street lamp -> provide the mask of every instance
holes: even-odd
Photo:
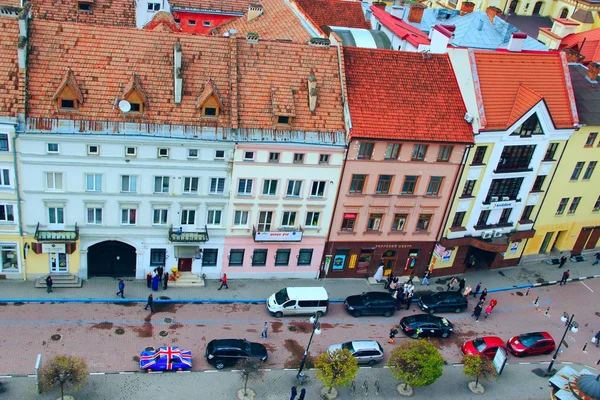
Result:
[[[312,324],[312,330],[310,338],[307,346],[304,353],[303,358],[298,371],[297,378],[301,385],[304,377],[303,371],[307,357],[308,353],[313,337],[315,333],[318,335],[322,332],[321,331],[319,320],[319,313],[315,313],[315,316],[310,317],[310,321]]]
[[[561,349],[563,342],[569,330],[575,333],[578,331],[578,326],[577,322],[573,321],[574,317],[574,314],[571,315],[569,319],[569,313],[564,312],[562,318],[561,316],[561,321],[565,323],[565,331],[557,347],[553,357],[545,373],[547,377],[553,375],[556,371],[552,369],[555,362]]]

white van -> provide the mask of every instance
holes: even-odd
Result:
[[[272,295],[267,300],[267,306],[268,310],[272,316],[279,318],[285,315],[302,315],[300,314],[312,315],[316,313],[320,316],[327,314],[329,302],[327,291],[322,287],[287,287]]]

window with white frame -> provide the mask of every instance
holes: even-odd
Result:
[[[222,211],[220,210],[208,210],[207,213],[207,225],[215,225],[217,226],[221,224],[221,219]]]
[[[329,154],[320,154],[319,157],[319,164],[329,164],[330,156]]]
[[[236,210],[234,214],[234,226],[241,226],[248,227],[249,211]]]
[[[302,153],[294,153],[293,159],[293,163],[297,164],[301,164],[304,163],[304,154]]]
[[[183,193],[188,194],[198,194],[199,178],[197,177],[186,177],[185,176],[184,181]]]
[[[169,148],[158,148],[158,158],[169,158]]]
[[[136,193],[137,189],[137,176],[133,175],[122,175],[121,178],[121,192],[128,193]]]
[[[305,226],[308,227],[318,227],[319,224],[320,212],[316,212],[310,211],[306,214]]]
[[[223,150],[215,150],[214,158],[217,159],[224,159],[225,157],[225,151]]]
[[[244,151],[243,156],[243,160],[246,161],[254,161],[255,155],[256,154],[252,151]]]
[[[148,11],[153,12],[160,11],[161,4],[159,3],[161,2],[149,2],[147,7],[148,9]]]
[[[198,149],[188,149],[188,158],[198,158],[198,153],[199,155]]]
[[[6,186],[4,187],[10,186],[10,170],[8,169],[1,169],[0,172],[0,186]]]
[[[290,180],[288,182],[286,194],[287,197],[300,197],[301,194],[302,182],[301,180]]]
[[[87,154],[90,155],[99,155],[100,150],[100,146],[98,145],[87,145]]]
[[[290,211],[284,211],[283,214],[281,226],[287,228],[294,227],[296,223],[296,212]]]
[[[169,177],[167,176],[158,176],[154,178],[154,193],[168,193],[169,191]]]
[[[100,174],[86,174],[86,191],[90,191],[101,192],[102,190],[102,175]]]
[[[313,183],[312,181],[311,192],[311,197],[324,197],[325,190],[326,186],[326,182],[324,181],[314,181]]]
[[[64,224],[64,208],[62,207],[49,207],[48,210],[48,223],[51,224]]]
[[[17,244],[0,244],[0,270],[3,272],[16,272],[19,270],[18,261]]]
[[[136,225],[137,209],[135,208],[122,208],[121,211],[121,224],[124,225]]]
[[[13,205],[5,204],[0,204],[0,222],[14,222],[14,218]]]
[[[46,173],[46,186],[48,190],[53,190],[57,191],[59,190],[63,190],[63,174],[59,172],[50,172]]]
[[[129,147],[125,147],[125,156],[128,157],[132,158],[137,156],[137,147],[133,147],[127,146]]]
[[[253,179],[249,179],[243,178],[245,179],[239,179],[238,182],[238,188],[237,195],[240,196],[248,196],[252,195],[252,193]]]
[[[258,230],[260,232],[270,232],[271,230],[271,225],[272,221],[273,213],[272,211],[262,211],[259,213]]]
[[[59,144],[57,143],[47,143],[47,153],[51,154],[55,154],[59,153]]]
[[[88,207],[86,210],[86,220],[87,224],[94,225],[101,225],[102,223],[102,208],[98,207]]]
[[[183,209],[181,212],[181,225],[195,225],[195,223],[196,211],[194,210],[187,209]]]
[[[223,194],[224,192],[225,178],[211,178],[210,183],[209,193],[212,194]]]
[[[153,225],[166,225],[168,222],[168,209],[157,208],[153,208]]]
[[[278,180],[266,179],[263,183],[263,189],[262,194],[265,196],[275,196],[277,193],[277,188]]]
[[[9,151],[9,142],[8,135],[6,134],[0,134],[0,151]]]

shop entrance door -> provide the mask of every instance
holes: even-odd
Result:
[[[179,272],[191,272],[192,270],[192,259],[190,258],[179,258],[178,263],[178,268]]]
[[[382,260],[384,267],[384,276],[388,276],[391,273],[397,274],[395,270],[394,271],[395,266],[396,258],[397,255],[395,251],[389,250],[382,255]]]

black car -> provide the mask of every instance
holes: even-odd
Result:
[[[389,293],[383,292],[364,292],[361,294],[347,297],[344,303],[344,306],[347,312],[355,317],[359,317],[363,315],[382,315],[386,317],[392,316],[396,310],[395,305],[396,307],[395,299]]]
[[[233,366],[242,359],[251,359],[255,360],[266,361],[268,357],[266,347],[259,343],[250,342],[244,339],[217,339],[208,343],[206,350],[206,356],[208,363],[214,366],[218,369],[222,369],[227,366]]]
[[[468,301],[460,292],[454,291],[448,291],[444,292],[440,292],[429,295],[422,296],[418,303],[419,306],[422,310],[431,314],[437,312],[454,312],[458,313],[464,311],[468,306]]]
[[[445,318],[435,316],[428,314],[416,314],[414,315],[405,317],[400,320],[400,327],[405,334],[413,338],[426,337],[441,337],[446,338],[453,332],[453,325]]]

